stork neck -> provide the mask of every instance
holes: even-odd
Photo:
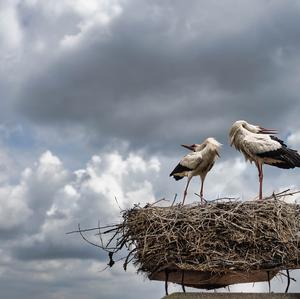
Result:
[[[242,127],[240,127],[237,131],[234,137],[233,142],[234,146],[239,150],[240,150],[240,147],[242,140],[248,135],[253,133],[247,130]]]

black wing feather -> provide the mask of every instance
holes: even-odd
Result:
[[[170,174],[170,176],[174,176],[174,177],[176,180],[175,175],[186,171],[191,171],[193,170],[189,168],[180,164],[179,162],[178,164]]]
[[[280,161],[275,163],[269,164],[277,167],[286,169],[291,168],[300,167],[300,156],[298,152],[298,151],[288,148],[286,144],[281,140],[278,138],[274,136],[270,136],[272,140],[274,140],[280,143],[282,147],[276,150],[257,154],[259,157],[266,158],[271,158]]]
[[[183,179],[183,176],[179,176],[175,175],[172,177],[177,181]]]

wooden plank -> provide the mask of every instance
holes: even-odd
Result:
[[[242,283],[257,282],[268,281],[268,277],[271,280],[279,271],[269,271],[269,277],[267,271],[258,270],[250,272],[239,272],[235,271],[223,273],[202,272],[198,271],[194,271],[170,270],[167,269],[163,271],[156,272],[149,276],[149,280],[154,280],[165,281],[167,276],[167,281],[179,284],[183,284],[186,286],[194,287],[204,289],[211,289],[224,287],[233,284]]]

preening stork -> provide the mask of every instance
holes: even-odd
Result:
[[[284,142],[271,134],[277,134],[277,131],[272,129],[266,129],[259,126],[250,124],[243,120],[238,120],[232,126],[229,135],[231,147],[233,144],[237,150],[244,154],[246,161],[254,162],[258,170],[259,178],[259,199],[262,199],[263,168],[263,164],[267,164],[273,166],[286,169],[300,167],[300,154],[295,150],[288,148]]]
[[[184,143],[182,146],[193,151],[182,158],[178,164],[170,174],[170,176],[173,176],[175,180],[179,180],[186,176],[187,176],[187,182],[185,190],[184,189],[183,204],[184,204],[187,193],[187,190],[192,177],[200,175],[201,181],[201,187],[200,192],[201,204],[203,204],[203,187],[205,178],[208,172],[210,171],[218,157],[220,157],[219,152],[221,145],[216,139],[210,137],[205,140],[202,144],[184,145]]]

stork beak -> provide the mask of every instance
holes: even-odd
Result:
[[[192,151],[194,151],[194,147],[192,145],[188,145],[182,144],[181,146],[186,148]]]
[[[259,127],[259,133],[266,134],[278,134],[278,130],[271,129],[267,129],[262,127]]]

